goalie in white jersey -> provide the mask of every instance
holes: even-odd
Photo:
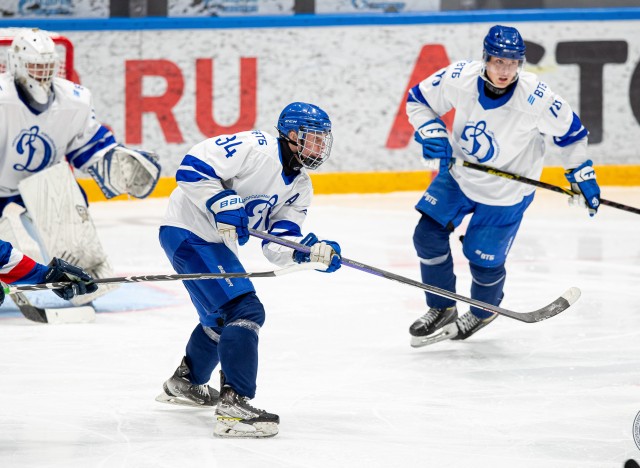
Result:
[[[110,271],[86,207],[86,197],[70,174],[67,162],[74,168],[91,174],[108,199],[124,192],[139,198],[147,197],[155,186],[160,174],[160,167],[154,154],[129,149],[118,144],[109,129],[98,122],[94,113],[90,90],[56,75],[59,62],[54,43],[47,32],[36,29],[20,29],[8,49],[7,72],[0,75],[0,194],[0,235],[21,247],[25,236],[16,230],[17,223],[7,218],[18,209],[23,213],[18,217],[39,245],[32,254],[38,254],[44,262],[74,252],[74,256],[67,259],[79,264],[97,276],[109,276]]]
[[[306,169],[316,169],[329,157],[332,142],[331,123],[327,114],[315,105],[295,101],[285,107],[278,120],[278,138],[257,130],[213,137],[194,146],[184,158],[176,174],[178,186],[171,195],[167,212],[160,230],[160,242],[177,273],[246,272],[237,255],[237,244],[244,245],[249,239],[248,227],[291,239],[302,238],[302,227],[312,196],[312,185]],[[224,437],[270,437],[278,432],[279,416],[252,407],[246,402],[255,396],[258,361],[258,333],[265,320],[265,311],[249,278],[220,280],[188,281],[184,282],[199,316],[199,323],[193,331],[186,347],[186,355],[172,377],[164,383],[164,392],[157,399],[164,402],[211,407],[217,403],[215,434]],[[264,241],[263,252],[270,261],[279,266],[311,261],[324,263],[330,273],[340,267],[340,246],[333,241],[319,241],[315,235],[307,234],[302,241],[312,252],[305,254]],[[221,393],[207,385],[214,369],[220,362],[221,368]]]
[[[534,198],[533,187],[461,166],[448,167],[451,158],[480,163],[538,180],[542,171],[545,140],[557,147],[563,160],[567,178],[592,217],[598,210],[600,193],[591,161],[587,160],[587,131],[568,103],[531,73],[523,71],[525,59],[525,43],[515,27],[492,26],[484,40],[483,61],[459,61],[435,73],[410,90],[406,107],[410,122],[416,130],[414,139],[422,145],[425,160],[440,159],[440,171],[416,206],[422,216],[415,230],[413,241],[420,260],[422,281],[454,293],[456,284],[449,241],[450,234],[467,214],[472,214],[463,242],[463,251],[469,262],[472,276],[471,297],[496,306],[501,302],[506,275],[505,261],[520,225],[524,212]],[[453,339],[465,339],[492,321],[497,316],[474,307],[459,318],[454,300],[426,293],[428,311],[410,327],[411,345],[419,347],[444,334],[443,327],[456,322],[447,328]],[[453,127],[449,133],[440,117],[455,108]]]

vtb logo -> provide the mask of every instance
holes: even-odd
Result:
[[[45,133],[41,132],[38,126],[34,126],[27,130],[23,130],[15,140],[15,146],[16,150],[19,155],[26,156],[26,160],[24,164],[14,164],[13,169],[17,171],[38,172],[46,168],[54,157],[54,146],[51,140]]]

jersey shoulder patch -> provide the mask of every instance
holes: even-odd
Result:
[[[76,103],[80,103],[84,105],[90,105],[91,101],[91,93],[89,89],[70,81],[56,76],[53,81],[54,91],[56,97],[65,102]]]
[[[535,74],[523,72],[519,78],[519,86],[521,89],[521,94],[526,102],[526,103],[532,110],[539,111],[548,107],[550,100],[552,100],[553,93],[546,83],[538,79]]]

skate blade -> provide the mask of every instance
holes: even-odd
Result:
[[[159,402],[176,406],[196,408],[211,409],[215,407],[215,405],[201,405],[194,402],[190,400],[180,397],[171,396],[163,392],[154,399]]]
[[[437,333],[429,335],[422,337],[411,337],[411,347],[417,348],[427,346],[439,342],[455,338],[458,334],[458,328],[455,322],[454,322],[447,325],[440,329]]]
[[[278,434],[278,424],[276,423],[261,422],[252,424],[247,424],[232,418],[222,418],[218,417],[214,430],[214,436],[224,438],[264,438],[273,437]]]

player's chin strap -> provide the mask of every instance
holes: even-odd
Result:
[[[531,323],[541,321],[552,317],[562,312],[579,299],[581,292],[576,286],[569,289],[551,303],[537,310],[523,313],[509,310],[470,298],[398,275],[341,256],[342,264],[358,270],[415,287],[422,290],[430,292],[439,296],[460,301],[491,312],[524,322]],[[305,245],[253,229],[249,229],[250,235],[306,253],[310,252],[310,248]]]
[[[564,194],[572,197],[579,194],[571,190],[551,184],[529,178],[488,166],[467,161],[455,158],[450,159],[454,165],[465,167],[487,173],[496,176],[541,188]],[[611,201],[600,198],[600,205],[605,205],[625,211],[637,214],[640,214],[640,209],[634,207]]]

